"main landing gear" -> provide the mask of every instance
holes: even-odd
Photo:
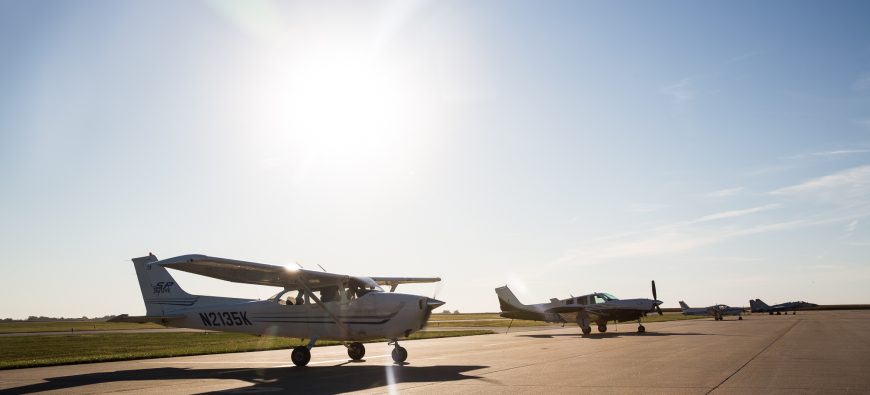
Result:
[[[638,325],[637,332],[638,334],[642,334],[645,333],[645,328],[642,324],[640,316],[638,319]]]
[[[298,346],[293,349],[291,355],[291,359],[295,366],[303,367],[306,366],[310,360],[311,356],[310,351],[306,346]]]
[[[387,344],[395,346],[391,354],[392,359],[395,363],[400,364],[406,360],[408,355],[407,350],[399,345],[397,339],[394,339]]]
[[[314,337],[316,338],[311,338],[307,346],[298,346],[294,348],[291,354],[291,360],[295,365],[299,367],[303,367],[307,365],[311,358],[310,350],[315,344],[318,338]]]
[[[348,355],[352,360],[357,361],[361,361],[365,354],[365,348],[363,344],[359,342],[353,342],[345,346],[347,347]]]

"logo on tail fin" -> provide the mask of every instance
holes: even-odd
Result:
[[[160,294],[169,293],[171,292],[171,288],[175,283],[170,281],[168,282],[161,282],[163,281],[159,282],[155,285],[152,284],[153,292],[155,294]]]

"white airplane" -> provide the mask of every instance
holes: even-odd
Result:
[[[256,263],[199,255],[187,255],[161,260],[151,254],[133,260],[146,308],[146,315],[137,317],[124,315],[113,318],[112,322],[155,322],[168,326],[311,339],[306,346],[294,347],[290,358],[296,366],[306,366],[310,359],[310,350],[319,339],[340,341],[347,347],[349,358],[360,361],[365,355],[365,346],[359,341],[383,338],[390,339],[389,345],[393,345],[392,358],[397,363],[405,362],[408,351],[397,343],[399,339],[423,328],[434,309],[445,302],[422,296],[394,293],[398,284],[438,282],[441,278],[361,277],[314,271],[299,268]],[[248,299],[195,295],[186,293],[171,276],[167,268],[188,272],[233,282],[283,287],[282,291],[265,301]],[[385,292],[379,285],[390,285],[390,293]]]
[[[561,300],[554,298],[548,303],[525,305],[520,302],[507,286],[500,287],[495,289],[500,303],[501,311],[500,316],[507,318],[531,320],[560,323],[576,322],[584,335],[589,335],[592,331],[591,322],[596,322],[600,333],[606,332],[608,320],[620,322],[637,320],[638,326],[637,333],[645,333],[645,328],[641,323],[641,317],[646,316],[647,312],[656,311],[662,316],[662,312],[659,306],[662,302],[656,299],[656,289],[654,280],[652,285],[653,299],[632,299],[620,300],[608,293],[597,293]]]
[[[743,320],[742,313],[744,309],[737,307],[731,307],[727,305],[721,304],[706,307],[696,308],[691,308],[683,301],[679,301],[683,315],[702,316],[710,316],[714,317],[714,320],[723,320],[723,316],[730,315],[737,315],[739,320]]]

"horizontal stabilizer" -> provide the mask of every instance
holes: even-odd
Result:
[[[183,315],[176,315],[154,316],[130,316],[126,314],[123,314],[107,320],[107,322],[115,322],[138,323],[152,323],[163,324],[169,321],[178,319],[186,317]]]

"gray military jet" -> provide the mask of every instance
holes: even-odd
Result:
[[[751,300],[750,301],[751,312],[767,312],[771,315],[775,314],[778,315],[791,311],[794,315],[798,309],[799,310],[818,306],[819,305],[802,301],[787,302],[770,306],[759,299]]]
[[[653,280],[652,285],[653,299],[629,299],[621,300],[607,293],[595,293],[561,300],[554,298],[548,303],[525,305],[520,302],[506,285],[495,289],[498,297],[501,309],[500,316],[507,318],[541,321],[556,323],[563,323],[576,322],[584,335],[589,335],[592,331],[591,322],[596,322],[599,332],[603,333],[607,331],[607,322],[612,321],[621,322],[637,320],[638,324],[637,333],[645,333],[645,328],[640,321],[648,312],[657,311],[661,316],[662,312],[659,306],[663,302],[656,300],[656,288]]]

